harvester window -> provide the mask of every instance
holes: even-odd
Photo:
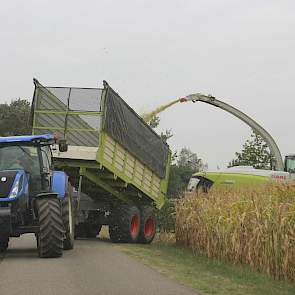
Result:
[[[195,191],[200,180],[198,177],[194,177],[194,176],[190,179],[187,190],[190,192],[191,192]]]
[[[190,180],[189,184],[188,185],[188,191],[192,192],[196,191],[199,192],[203,192],[207,193],[209,189],[210,189],[214,182],[204,177],[200,176],[193,176]]]

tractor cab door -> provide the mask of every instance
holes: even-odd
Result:
[[[52,168],[53,164],[52,161],[52,157],[51,150],[49,146],[44,146],[42,147],[41,148],[41,156],[42,160],[41,169],[42,182],[43,190],[48,191],[52,190],[51,189],[52,175]]]
[[[285,171],[290,173],[291,174],[291,178],[294,179],[295,179],[295,155],[290,155],[285,157]]]

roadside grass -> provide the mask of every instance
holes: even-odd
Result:
[[[199,255],[195,255],[189,250],[177,246],[171,236],[167,237],[159,236],[151,245],[129,244],[116,244],[114,247],[137,259],[146,265],[151,267],[160,273],[203,294],[230,295],[295,295],[295,284],[290,282],[274,280],[267,275],[253,271],[248,266],[234,265],[225,262]],[[103,229],[100,238],[104,239],[108,239],[107,229]]]

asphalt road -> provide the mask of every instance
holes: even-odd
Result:
[[[52,259],[42,259],[38,258],[36,247],[36,243],[33,235],[25,235],[20,238],[11,240],[9,248],[5,255],[0,258],[0,294],[11,295],[92,295],[100,294],[105,295],[150,295],[154,294],[161,295],[197,295],[193,291],[170,280],[148,267],[144,265],[116,249],[109,243],[97,239],[76,241],[75,249],[71,251],[65,251],[62,258]]]

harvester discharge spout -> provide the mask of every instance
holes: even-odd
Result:
[[[205,95],[201,93],[198,93],[194,94],[188,95],[179,99],[181,103],[186,102],[192,101],[194,103],[198,101],[205,101],[213,103],[215,101],[215,97],[209,94],[210,95]]]
[[[191,101],[194,103],[198,101],[206,103],[219,108],[229,113],[238,118],[248,125],[255,132],[260,135],[264,139],[268,146],[270,150],[271,156],[273,157],[273,161],[272,165],[274,170],[283,171],[284,169],[284,165],[282,157],[279,149],[275,141],[271,135],[260,125],[254,120],[247,115],[236,108],[222,101],[217,99],[213,96],[209,94],[210,95],[206,95],[199,93],[188,95],[178,100],[182,103]]]

